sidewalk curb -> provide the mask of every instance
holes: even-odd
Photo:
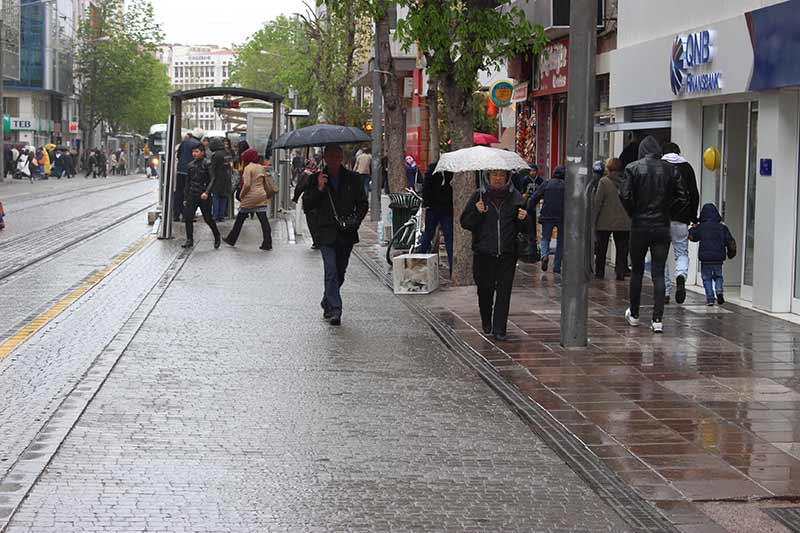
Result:
[[[609,468],[605,465],[562,425],[538,404],[523,394],[506,380],[447,325],[422,306],[415,302],[413,296],[399,298],[404,304],[426,322],[447,347],[465,364],[476,372],[483,381],[505,400],[543,442],[552,450],[575,472],[629,525],[639,531],[654,531],[673,532],[677,531],[668,519],[655,508],[637,494]],[[353,251],[357,258],[388,287],[393,288],[390,274],[385,272],[369,257],[356,247]]]
[[[47,420],[35,438],[10,468],[4,478],[0,479],[0,533],[6,530],[13,517],[48,466],[85,411],[101,388],[123,354],[190,256],[191,249],[181,251],[172,261],[147,294],[140,302],[116,334],[95,359]]]

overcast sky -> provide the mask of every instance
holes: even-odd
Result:
[[[152,0],[157,19],[165,33],[166,42],[185,44],[215,44],[225,46],[233,44],[242,44],[251,34],[260,29],[263,23],[274,18],[280,14],[290,15],[296,12],[306,12],[302,0]],[[315,0],[308,0],[309,5],[314,6]]]

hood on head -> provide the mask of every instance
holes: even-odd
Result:
[[[217,151],[224,150],[224,142],[222,138],[218,137],[212,137],[209,141],[209,147],[211,151]]]
[[[676,164],[680,164],[689,162],[683,157],[679,154],[675,153],[667,153],[661,158],[669,163]]]
[[[660,155],[661,147],[658,141],[652,135],[648,135],[639,145],[638,155],[639,159],[650,156],[651,157],[657,157]]]
[[[555,169],[552,177],[556,179],[565,179],[565,173],[566,175],[565,167],[563,166],[557,166]]]
[[[706,222],[719,222],[722,220],[719,212],[716,206],[712,203],[707,203],[703,205],[700,213],[699,220],[701,223]]]

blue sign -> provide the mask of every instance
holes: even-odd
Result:
[[[772,159],[768,158],[761,158],[760,161],[760,176],[772,176]]]
[[[696,72],[697,67],[711,64],[714,56],[713,39],[713,34],[709,29],[700,32],[692,33],[685,36],[679,35],[674,39],[670,62],[670,80],[672,92],[677,96],[684,92],[688,94],[712,91],[722,89],[722,72]]]

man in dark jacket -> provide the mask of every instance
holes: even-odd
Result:
[[[542,270],[546,272],[549,262],[550,242],[554,228],[557,232],[557,245],[553,273],[560,273],[563,254],[563,225],[564,215],[565,169],[562,165],[555,169],[552,179],[547,181],[534,192],[531,201],[533,208],[540,200],[544,200],[540,213],[539,221],[542,227],[541,244],[541,258]]]
[[[324,294],[321,304],[324,311],[323,317],[332,325],[340,326],[343,306],[340,289],[344,282],[346,271],[353,246],[359,241],[358,228],[369,209],[367,197],[362,185],[360,176],[342,166],[343,151],[340,145],[327,145],[324,151],[325,168],[311,177],[303,199],[303,204],[305,212],[316,211],[316,241],[321,252],[324,268]]]
[[[506,340],[508,314],[517,258],[517,234],[525,231],[525,222],[527,213],[522,195],[514,188],[509,185],[508,172],[494,169],[490,174],[490,187],[485,193],[479,191],[475,192],[467,203],[460,217],[460,222],[463,228],[472,232],[473,274],[477,289],[483,331],[487,334],[491,333],[500,341]]]
[[[629,135],[627,144],[619,156],[619,158],[622,162],[624,168],[631,163],[638,159],[639,142],[636,133],[632,132]]]
[[[451,184],[453,177],[452,172],[434,173],[438,160],[430,164],[425,175],[422,194],[424,207],[426,207],[425,218],[425,229],[422,238],[421,253],[427,253],[431,248],[431,243],[437,227],[441,226],[445,241],[449,266],[452,271],[453,237],[453,190]]]
[[[684,186],[689,196],[688,206],[682,211],[673,214],[671,224],[671,238],[676,267],[675,271],[676,283],[675,299],[677,303],[682,304],[686,296],[685,283],[688,277],[689,265],[689,252],[688,247],[689,225],[697,222],[697,214],[700,199],[694,170],[689,162],[680,155],[680,147],[676,144],[671,142],[665,144],[662,150],[664,154],[662,159],[676,166]],[[665,271],[667,291],[667,297],[670,291],[669,272],[668,267]]]
[[[671,239],[670,228],[672,213],[683,212],[688,204],[688,195],[676,167],[660,159],[660,145],[654,137],[648,135],[639,146],[639,160],[626,166],[619,197],[631,219],[630,250],[632,269],[630,284],[630,306],[624,315],[630,326],[638,326],[641,291],[645,260],[649,249],[652,263],[651,271],[654,288],[654,303],[652,329],[655,333],[663,333],[662,319],[665,301],[665,278],[664,271]]]
[[[193,160],[193,151],[195,147],[201,144],[200,139],[203,135],[203,130],[199,128],[195,128],[192,133],[186,135],[184,139],[179,145],[177,149],[177,164],[173,216],[173,221],[179,221],[185,203],[183,193],[185,189],[188,170],[188,166]]]
[[[212,195],[212,216],[216,222],[224,220],[227,212],[227,207],[228,199],[232,191],[229,159],[226,153],[223,138],[215,137],[210,140],[209,145],[212,152],[210,160],[210,164],[209,171],[214,182],[214,186],[211,191]]]
[[[187,175],[183,192],[184,200],[183,204],[185,208],[184,215],[187,239],[181,247],[190,249],[193,245],[193,221],[196,210],[199,206],[205,223],[211,228],[214,238],[214,249],[219,248],[221,242],[220,233],[212,217],[210,195],[215,181],[209,171],[209,163],[205,157],[205,150],[202,144],[198,144],[193,150],[193,160],[187,166]]]
[[[699,224],[692,227],[689,233],[689,239],[694,242],[699,242],[699,259],[701,263],[701,274],[707,298],[707,305],[713,306],[715,302],[715,295],[714,291],[716,288],[716,302],[720,305],[724,303],[723,288],[723,263],[726,259],[733,259],[736,254],[736,243],[727,226],[723,223],[719,212],[714,204],[706,203],[700,213]]]

